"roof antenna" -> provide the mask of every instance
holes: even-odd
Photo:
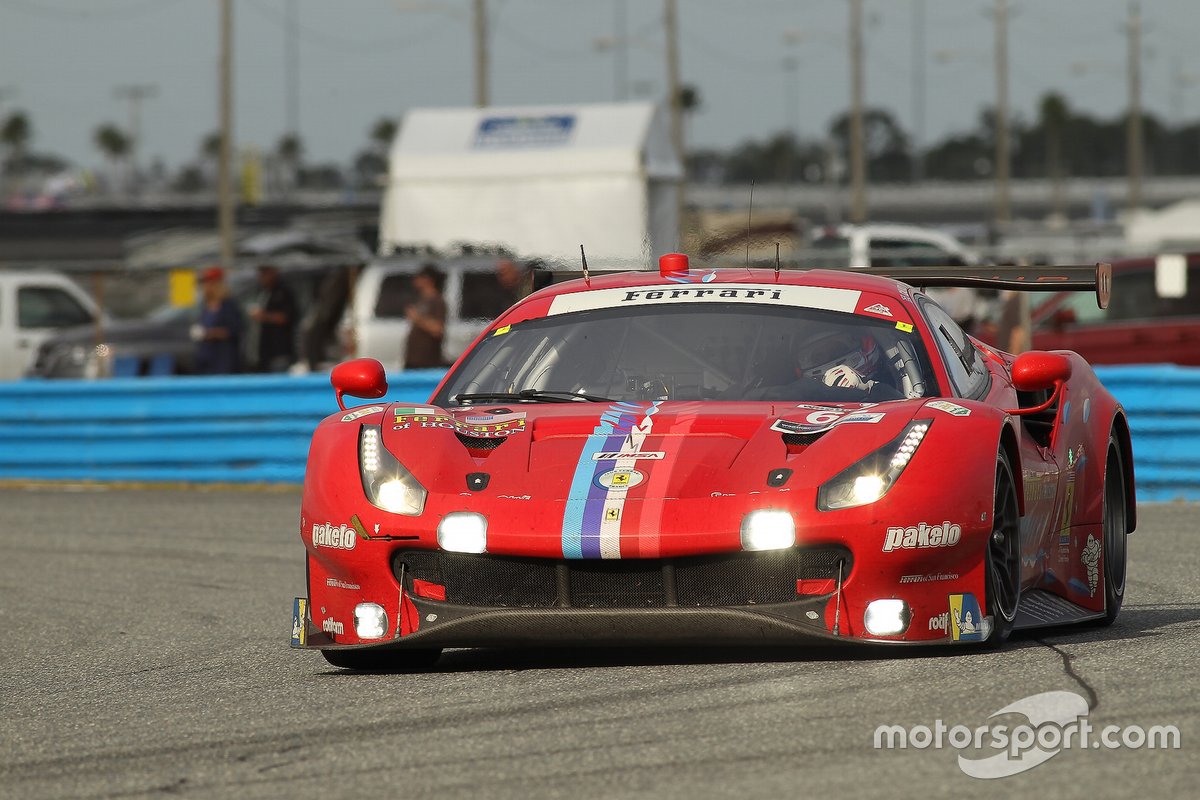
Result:
[[[751,228],[753,205],[753,199],[754,183],[752,180],[750,187],[750,191],[748,215],[746,241],[746,266],[749,267],[750,261],[749,256],[750,250]]]
[[[583,243],[580,247],[583,275],[586,284],[590,285],[590,275]]]
[[[776,241],[775,268],[775,277],[777,281],[779,279],[780,271],[780,243]]]

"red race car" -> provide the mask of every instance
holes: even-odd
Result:
[[[307,553],[308,596],[294,601],[292,646],[319,649],[334,666],[365,669],[429,664],[447,647],[547,645],[781,644],[855,642],[920,644],[1001,643],[1016,629],[1116,619],[1124,590],[1127,534],[1135,528],[1133,461],[1125,412],[1078,355],[1064,351],[1007,355],[973,341],[916,286],[987,286],[1013,289],[1094,290],[1101,307],[1108,302],[1110,267],[1059,267],[1034,275],[1014,267],[866,270],[690,269],[685,256],[671,253],[656,272],[537,276],[544,285],[493,322],[453,367],[426,405],[384,402],[339,412],[322,421],[311,442],[299,528]],[[379,362],[363,359],[339,365],[331,377],[338,397],[382,398],[387,385]]]

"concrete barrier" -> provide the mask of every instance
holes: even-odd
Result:
[[[318,421],[337,410],[327,374],[300,377],[278,376],[240,376],[205,378],[114,379],[105,381],[24,381],[0,385],[0,479],[301,483],[310,436]],[[1097,368],[1100,377],[1126,407],[1131,424],[1139,500],[1200,499],[1200,369],[1161,364]],[[387,400],[420,403],[429,399],[443,373],[437,369],[390,375]]]

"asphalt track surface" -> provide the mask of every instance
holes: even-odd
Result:
[[[0,667],[0,798],[86,798],[172,796],[249,798],[422,797],[936,797],[941,796],[1196,797],[1200,766],[1200,537],[1197,505],[1146,505],[1131,544],[1126,608],[1114,627],[1020,636],[1001,652],[949,649],[933,651],[629,650],[450,651],[430,672],[358,675],[329,668],[318,653],[289,651],[290,598],[303,592],[302,552],[297,533],[298,492],[0,489]],[[1181,750],[1066,750],[1028,772],[996,780],[970,779],[958,769],[956,750],[875,750],[872,736],[877,725],[980,725],[995,711],[1026,696],[1052,690],[1074,691],[1088,699],[1092,725],[1176,725]]]

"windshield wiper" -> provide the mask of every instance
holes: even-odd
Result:
[[[616,402],[608,398],[600,396],[563,390],[533,389],[524,389],[517,392],[482,392],[458,394],[451,399],[458,404],[476,402],[517,402],[524,401],[547,402],[583,401],[592,402]]]

